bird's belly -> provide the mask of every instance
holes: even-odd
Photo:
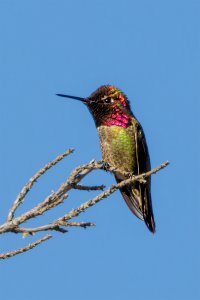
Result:
[[[107,126],[102,126],[98,127],[98,129],[100,140],[102,155],[103,160],[111,166],[119,170],[127,172],[134,172],[136,164],[135,148],[136,149],[134,133],[134,128],[131,126],[127,128],[123,128],[115,125],[109,127]]]

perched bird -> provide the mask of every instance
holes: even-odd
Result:
[[[93,117],[99,134],[102,156],[104,162],[115,169],[114,173],[117,183],[129,177],[126,173],[130,173],[136,175],[144,173],[150,170],[150,161],[147,144],[143,130],[140,124],[134,115],[131,110],[129,101],[124,93],[112,85],[105,85],[100,87],[89,96],[85,98],[60,94],[56,94],[59,96],[78,100],[83,102],[87,106]],[[151,180],[149,176],[144,183],[136,182],[124,187],[120,190],[125,201],[130,209],[139,219],[144,220],[149,230],[154,233],[155,231],[155,225],[152,207],[151,196]]]

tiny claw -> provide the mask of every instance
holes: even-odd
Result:
[[[110,171],[110,165],[106,162],[102,162],[102,169],[106,171],[106,172]]]
[[[132,172],[130,172],[129,174],[128,172],[128,177],[131,178],[135,176],[136,175]]]

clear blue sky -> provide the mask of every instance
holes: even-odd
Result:
[[[96,300],[130,300],[195,300],[200,299],[200,199],[198,175],[199,157],[198,150],[200,146],[198,128],[200,68],[200,1],[173,0],[163,1],[158,0],[122,1],[111,0],[27,1],[1,1],[0,3],[0,78],[1,114],[0,123],[1,133],[0,178],[1,186],[0,223],[5,220],[8,209],[21,188],[40,167],[63,151],[71,147],[76,148],[76,152],[54,169],[37,184],[18,213],[25,211],[40,201],[52,190],[57,188],[75,166],[101,157],[97,133],[92,119],[86,108],[80,103],[57,98],[54,93],[66,93],[84,97],[101,85],[109,83],[121,88],[129,97],[133,111],[142,124],[146,134],[153,168],[167,159],[172,163],[169,167],[152,177],[152,194],[157,230],[155,235],[150,234],[145,225],[131,214],[118,192],[80,216],[79,221],[95,221],[98,227],[85,230],[73,229],[67,235],[55,234],[54,238],[32,251],[5,261],[0,261],[1,298],[5,300],[45,299]],[[77,191],[59,208],[38,220],[39,224],[51,221],[95,194]],[[36,236],[23,240],[19,235],[0,236],[0,251],[8,251],[35,240]],[[115,180],[108,173],[96,172],[84,181],[89,184],[111,184]]]

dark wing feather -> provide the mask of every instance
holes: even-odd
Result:
[[[149,155],[145,137],[143,130],[140,124],[138,123],[136,127],[135,135],[136,145],[136,154],[138,170],[138,174],[141,174],[146,172],[150,170],[151,168]],[[155,232],[155,225],[152,207],[151,194],[151,179],[149,176],[146,180],[146,183],[138,183],[139,190],[140,194],[140,198],[142,203],[142,211],[144,220],[146,224],[150,231]]]

